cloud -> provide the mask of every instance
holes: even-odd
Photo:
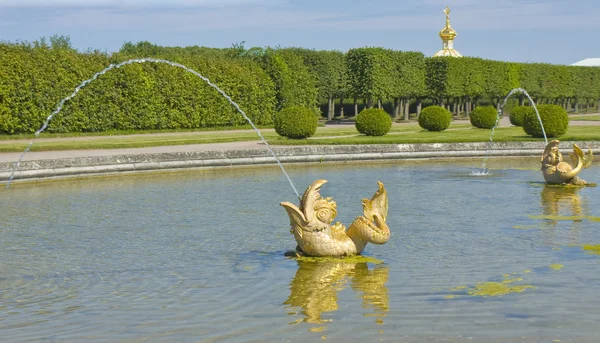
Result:
[[[519,0],[506,0],[502,2],[489,0],[455,0],[450,2],[452,27],[457,30],[459,35],[462,30],[525,30],[529,29],[548,30],[593,29],[600,29],[600,22],[596,19],[600,14],[600,8],[588,2],[588,6],[583,6],[574,12],[570,5],[557,1]],[[316,23],[316,25],[326,25],[332,28],[343,30],[355,27],[359,27],[364,30],[439,30],[443,28],[445,21],[445,16],[442,10],[446,4],[441,0],[422,0],[421,6],[418,10],[406,8],[402,10],[386,12],[380,15],[375,15],[346,18],[327,23]]]
[[[592,2],[581,0],[576,11],[563,1],[549,0],[424,0],[409,3],[390,0],[380,0],[380,6],[372,6],[362,2],[350,2],[345,6],[339,6],[341,0],[322,1],[318,4],[304,0],[297,2],[289,0],[76,0],[0,0],[0,6],[32,6],[32,10],[16,7],[0,13],[0,25],[7,26],[5,22],[18,17],[24,25],[47,25],[65,30],[90,29],[100,31],[108,29],[115,30],[144,30],[168,32],[193,32],[251,28],[274,29],[320,29],[334,31],[426,31],[437,32],[444,26],[444,14],[442,10],[447,4],[451,9],[452,25],[459,35],[466,30],[527,30],[600,29],[600,21],[596,20],[600,13],[600,8]],[[42,6],[51,6],[48,10]]]
[[[288,4],[288,0],[0,0],[0,7],[28,7],[51,8],[60,7],[83,8],[155,8],[166,7],[170,8],[183,7],[193,7],[200,8],[213,7],[218,8],[227,7],[250,6],[276,6]]]
[[[190,32],[220,30],[252,28],[300,28],[315,27],[311,23],[337,19],[336,14],[284,9],[264,8],[253,7],[242,10],[206,9],[190,9],[186,10],[172,9],[157,11],[153,9],[131,10],[99,9],[95,8],[64,12],[59,16],[46,16],[49,26],[67,29],[77,28],[82,29],[103,30],[109,28],[113,30],[127,30],[131,29],[142,30],[159,30],[165,32]],[[105,23],[111,23],[108,28]]]

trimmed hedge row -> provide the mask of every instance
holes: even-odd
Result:
[[[325,101],[329,103],[328,116],[333,117],[336,100],[366,100],[371,108],[377,101],[394,103],[394,118],[402,112],[408,118],[410,103],[421,105],[424,99],[430,99],[436,104],[454,104],[454,112],[469,111],[474,103],[498,103],[514,87],[523,87],[539,103],[552,103],[588,106],[600,98],[600,68],[502,62],[467,57],[459,58],[438,57],[426,58],[421,52],[407,52],[371,47],[350,49],[347,53],[290,48],[245,48],[241,44],[225,49],[199,47],[160,47],[144,41],[136,44],[124,43],[121,52],[110,56],[98,52],[78,53],[65,44],[52,47],[46,45],[23,43],[0,43],[0,133],[31,133],[39,128],[61,99],[69,95],[78,84],[109,65],[132,58],[149,57],[166,59],[186,65],[206,76],[231,96],[257,125],[272,125],[275,112],[288,107],[301,107],[316,109]],[[170,129],[224,126],[245,124],[245,120],[230,103],[198,77],[171,66],[147,63],[139,65],[129,65],[101,76],[65,105],[63,111],[52,120],[48,130],[57,132],[76,131],[98,131],[130,129]]]
[[[246,120],[223,96],[201,79],[181,69],[164,64],[150,63],[138,63],[111,70],[83,88],[74,98],[66,102],[61,112],[53,118],[47,130],[53,132],[95,132],[111,130],[196,128],[246,124]],[[76,86],[110,64],[127,60],[138,56],[115,54],[110,57],[100,53],[78,53],[69,49],[54,49],[21,45],[0,44],[0,103],[0,133],[31,133],[39,129],[48,115],[54,111],[59,101],[72,93]],[[207,77],[236,101],[256,125],[269,125],[273,123],[276,101],[275,84],[259,65],[249,60],[233,60],[221,58],[182,56],[164,56],[170,60],[181,63]]]

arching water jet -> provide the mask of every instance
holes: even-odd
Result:
[[[499,122],[500,116],[502,115],[504,107],[511,96],[516,93],[523,93],[527,97],[535,111],[542,130],[544,136],[545,144],[548,144],[547,138],[543,124],[537,108],[534,101],[524,88],[513,88],[504,99],[498,111],[494,127],[492,129],[485,156],[481,169],[477,170],[477,169],[472,170],[471,176],[485,176],[490,174],[490,172],[486,165],[489,158],[489,152],[493,139],[494,134]]]
[[[109,71],[115,68],[119,68],[126,65],[136,63],[146,63],[146,62],[167,64],[176,67],[180,68],[195,75],[203,80],[226,98],[246,120],[252,127],[275,159],[280,168],[286,177],[297,197],[300,199],[299,194],[289,176],[273,150],[258,129],[238,104],[231,99],[227,94],[207,78],[196,71],[181,64],[167,60],[151,58],[142,58],[129,60],[116,64],[112,64],[103,70],[97,73],[91,78],[82,82],[79,86],[76,87],[72,94],[60,101],[55,111],[48,116],[40,129],[35,132],[36,139],[47,127],[52,118],[61,111],[66,102],[76,96],[79,91],[84,87]],[[20,166],[21,162],[25,155],[32,147],[34,141],[30,141],[28,146],[20,156],[17,162],[13,163],[13,170],[6,186],[8,189],[14,177],[14,175]]]

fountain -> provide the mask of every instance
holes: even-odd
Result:
[[[592,183],[588,183],[577,176],[583,169],[587,169],[591,164],[593,160],[593,155],[592,150],[588,148],[588,153],[586,157],[580,147],[573,143],[573,153],[570,154],[573,161],[574,167],[563,160],[563,156],[559,149],[559,140],[554,140],[547,144],[542,156],[541,160],[543,176],[548,184],[556,184],[578,186],[596,186]]]
[[[374,180],[384,181],[390,205],[386,221],[394,233],[384,245],[368,245],[359,256],[344,258],[283,258],[284,251],[293,249],[287,229],[290,221],[277,207],[282,190],[288,186],[278,167],[216,170],[185,170],[169,173],[141,173],[111,178],[92,178],[21,184],[16,191],[1,192],[0,256],[2,271],[0,278],[0,335],[13,342],[66,341],[73,342],[152,341],[190,342],[292,341],[332,341],[437,342],[594,341],[597,331],[600,284],[596,270],[600,257],[590,250],[600,243],[600,193],[591,188],[576,188],[581,204],[580,222],[539,216],[549,213],[540,197],[547,187],[570,188],[528,182],[540,174],[538,158],[491,159],[488,167],[508,166],[512,167],[486,178],[465,178],[462,173],[473,161],[457,159],[336,164],[314,164],[285,166],[295,183],[308,185],[318,179],[327,179],[334,187],[321,189],[321,195],[337,200],[338,221],[349,225],[362,210],[360,199],[378,188]],[[600,165],[592,164],[585,172],[588,179],[600,179]],[[509,288],[510,293],[495,295],[493,285]],[[374,258],[385,263],[361,262],[357,258]],[[548,268],[554,264],[565,265],[561,271]],[[567,207],[558,215],[571,216]],[[522,293],[511,291],[528,287]]]
[[[599,285],[594,252],[600,239],[598,208],[600,193],[582,189],[564,196],[552,194],[553,188],[544,188],[541,195],[523,179],[537,174],[529,160],[526,167],[472,182],[456,176],[468,162],[453,161],[381,164],[301,166],[305,180],[316,180],[306,190],[298,206],[283,201],[298,248],[292,254],[296,261],[281,258],[281,216],[271,209],[282,186],[273,181],[278,170],[231,170],[226,173],[207,170],[197,173],[145,174],[128,177],[49,183],[42,188],[25,184],[21,192],[0,193],[1,223],[0,334],[16,342],[48,340],[57,341],[312,341],[323,339],[338,341],[495,342],[516,341],[593,341],[597,336]],[[373,179],[389,179],[390,193],[405,201],[388,213],[388,196],[382,182],[373,197],[362,201],[363,214],[354,220],[346,232],[342,223],[331,225],[337,214],[337,203],[320,195],[324,173],[339,187],[338,196],[350,197]],[[550,246],[544,238],[548,230],[530,215],[555,211],[544,202],[553,202],[559,196],[569,199],[581,220],[576,236],[560,234],[573,228],[570,221],[555,221],[557,236]],[[369,269],[363,255],[340,260],[336,256],[361,254],[367,243],[382,244],[379,257],[387,261]],[[560,172],[561,155],[554,140],[541,161]],[[600,169],[574,147],[579,171],[587,165],[595,177],[600,177]],[[403,240],[390,236],[387,220],[403,223]],[[43,132],[52,116],[59,112],[66,98],[38,132]],[[580,202],[590,204],[588,211],[581,209]],[[519,283],[522,275],[527,275],[525,286]],[[517,230],[521,225],[535,230]],[[307,258],[302,255],[334,258]]]
[[[492,128],[486,152],[486,155],[483,162],[481,170],[473,170],[471,175],[476,176],[482,176],[489,175],[490,173],[489,169],[486,168],[487,162],[489,158],[489,152],[493,139],[494,134],[499,122],[500,116],[502,115],[504,107],[511,96],[516,93],[523,93],[527,97],[534,109],[541,127],[544,138],[545,143],[548,144],[546,135],[542,121],[534,101],[524,88],[513,88],[504,99],[498,111],[494,127]]]
[[[273,150],[255,125],[237,103],[232,100],[226,93],[208,79],[196,71],[181,64],[167,60],[151,58],[142,58],[129,60],[116,64],[112,64],[103,70],[97,73],[91,78],[82,82],[79,86],[76,87],[72,94],[60,101],[55,111],[50,114],[43,123],[42,127],[35,132],[35,137],[38,137],[47,127],[51,119],[62,110],[65,102],[75,97],[80,90],[87,85],[95,80],[99,77],[112,69],[135,63],[161,63],[180,68],[195,75],[203,80],[226,98],[246,120],[252,127],[275,159],[281,170],[286,177],[297,197],[300,198],[299,194],[289,176]],[[31,148],[33,141],[30,141],[28,146],[18,159],[13,165],[13,170],[5,188],[9,188],[11,181],[13,180],[15,171],[19,168],[22,160],[25,155]]]
[[[363,215],[356,218],[347,231],[342,223],[331,224],[337,215],[337,204],[329,198],[323,198],[318,191],[327,180],[316,180],[306,190],[298,207],[288,202],[281,202],[280,205],[284,207],[288,214],[290,221],[290,232],[295,238],[298,244],[296,251],[288,254],[294,256],[350,256],[360,254],[368,242],[376,244],[384,244],[390,239],[390,231],[386,223],[388,212],[388,199],[386,191],[382,183],[378,181],[379,189],[371,199],[362,199]]]
[[[319,189],[327,181],[318,180],[308,187],[302,199],[289,176],[276,155],[258,129],[237,103],[232,100],[226,93],[201,74],[181,64],[166,60],[150,58],[128,60],[117,64],[112,64],[75,88],[73,93],[60,101],[55,111],[48,116],[40,129],[35,132],[35,138],[47,128],[51,119],[62,110],[65,102],[73,98],[81,89],[112,69],[135,63],[162,63],[183,69],[199,77],[225,97],[242,115],[255,131],[275,159],[301,203],[299,208],[287,201],[280,204],[287,210],[292,226],[291,231],[299,244],[296,254],[300,256],[343,256],[360,254],[368,242],[383,244],[389,239],[390,233],[385,222],[388,208],[387,197],[383,184],[379,182],[379,189],[371,200],[363,199],[364,215],[356,219],[352,224],[347,232],[342,224],[338,223],[332,226],[330,224],[336,216],[336,205],[330,198],[324,199],[319,195]],[[34,141],[30,141],[28,146],[13,166],[13,170],[6,186],[8,188],[24,156],[31,148]]]

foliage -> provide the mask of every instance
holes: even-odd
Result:
[[[467,96],[473,99],[480,97],[484,94],[485,80],[484,72],[485,68],[485,61],[479,58],[463,57],[465,58],[449,58],[448,81],[447,97],[458,97]]]
[[[433,105],[424,108],[418,118],[418,122],[421,127],[426,130],[431,131],[444,131],[449,127],[452,120],[452,116],[450,112],[446,109],[442,107]]]
[[[426,59],[426,85],[428,93],[433,96],[436,100],[439,99],[447,94],[448,82],[448,70],[451,57],[434,57]]]
[[[497,61],[492,61],[484,60],[483,62],[485,66],[484,81],[484,94],[497,101],[503,98],[514,88],[518,87],[518,77],[516,72],[515,63],[508,63]]]
[[[129,65],[111,70],[80,90],[75,97],[65,103],[62,111],[53,118],[48,128],[49,132],[97,132],[110,130],[195,128],[240,125],[247,123],[241,114],[219,93],[198,77],[181,69],[163,64],[146,63]],[[40,128],[46,117],[56,109],[59,101],[72,93],[76,86],[110,64],[141,56],[117,53],[110,56],[98,52],[82,53],[69,49],[33,46],[27,43],[14,44],[0,44],[0,74],[7,77],[0,78],[0,133],[31,133]],[[275,106],[275,89],[272,81],[259,65],[249,60],[238,60],[172,54],[167,56],[155,55],[181,63],[197,71],[211,80],[233,99],[257,125],[271,125]]]
[[[337,51],[319,51],[300,48],[287,48],[283,50],[296,54],[301,57],[312,77],[316,81],[316,85],[318,90],[317,101],[318,104],[326,103],[330,97],[343,96],[345,92],[345,66],[344,53]]]
[[[346,55],[346,61],[348,70],[350,93],[355,97],[360,97],[372,100],[383,99],[388,99],[394,95],[394,84],[397,80],[397,69],[393,59],[393,54],[391,50],[382,48],[368,47],[360,48],[350,49]]]
[[[392,120],[389,114],[383,110],[375,108],[367,109],[360,112],[356,118],[355,123],[356,128],[359,133],[364,134],[368,136],[381,136],[385,135],[390,131],[392,124]]]
[[[519,126],[523,126],[523,122],[526,115],[530,113],[534,115],[535,115],[535,111],[533,107],[531,106],[515,106],[511,111],[510,116],[509,118],[512,125]]]
[[[547,137],[558,137],[565,134],[567,132],[569,119],[566,110],[561,106],[549,104],[536,105]],[[523,123],[523,129],[528,135],[539,138],[540,137],[544,137],[543,132],[536,114],[534,112],[530,112],[525,115]]]
[[[111,55],[97,51],[78,52],[71,47],[70,37],[55,35],[34,42],[0,43],[0,133],[31,133],[40,128],[47,116],[55,110],[60,100],[71,94],[76,86],[110,64],[133,58],[151,57],[169,60],[183,64],[206,76],[232,98],[256,125],[272,125],[275,111],[290,107],[303,107],[319,111],[317,106],[335,99],[354,98],[372,107],[379,98],[387,112],[401,100],[416,106],[417,102],[440,104],[473,102],[480,105],[497,104],[514,87],[524,88],[537,102],[562,104],[568,99],[572,103],[587,104],[600,99],[600,68],[555,65],[540,63],[516,63],[486,60],[478,58],[425,57],[421,52],[401,51],[372,47],[351,49],[346,53],[335,51],[320,51],[298,48],[244,48],[244,41],[223,49],[199,46],[177,47],[162,47],[146,41],[123,44],[119,53]],[[54,132],[100,132],[111,130],[176,129],[217,127],[246,124],[245,120],[229,102],[201,79],[180,69],[161,64],[131,64],[110,71],[82,89],[50,123],[48,130]],[[355,109],[349,100],[345,113]]]
[[[418,98],[426,95],[427,91],[425,81],[425,59],[422,53],[415,52],[393,51],[392,56],[394,68],[391,74],[393,78],[392,83],[391,93],[394,98],[394,115],[398,115],[402,111],[401,106],[402,102],[409,103],[409,98]]]
[[[261,57],[261,66],[266,71],[273,81],[275,85],[277,98],[276,109],[280,110],[284,108],[297,106],[317,109],[317,94],[318,96],[317,82],[304,63],[303,59],[291,50],[275,49],[267,49],[265,53]]]
[[[496,110],[493,106],[477,106],[470,114],[470,121],[473,126],[477,128],[492,129],[496,125],[496,121],[498,114]]]
[[[281,136],[297,139],[306,138],[312,136],[316,131],[318,120],[313,110],[309,108],[297,107],[289,107],[280,111],[275,115],[274,122],[276,132]]]

